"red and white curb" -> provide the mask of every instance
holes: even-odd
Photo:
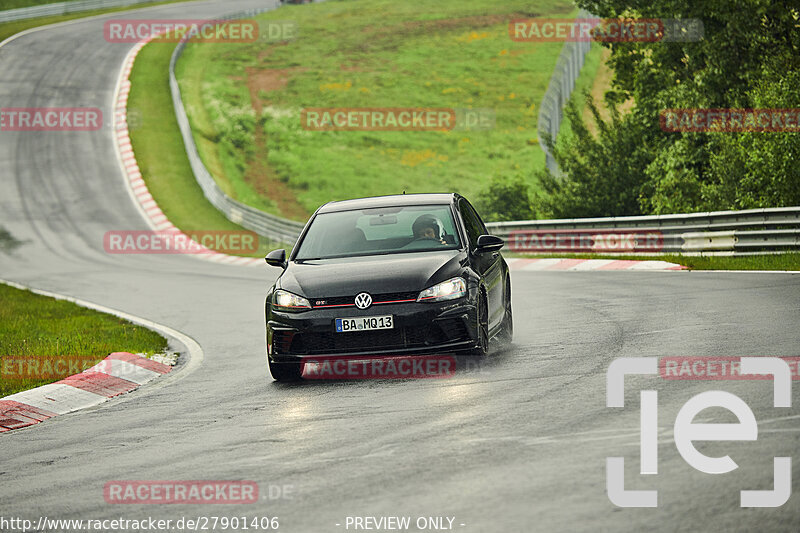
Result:
[[[623,260],[601,259],[577,259],[555,258],[510,258],[506,260],[511,270],[520,271],[606,271],[615,270],[664,271],[687,270],[684,266],[664,261],[652,260]]]
[[[200,345],[194,339],[183,333],[163,324],[119,310],[70,296],[35,288],[0,278],[0,283],[54,299],[72,302],[80,306],[107,314],[112,315],[157,332],[183,346],[186,350],[180,352],[182,361],[180,371],[170,372],[171,366],[177,361],[174,355],[155,356],[146,363],[142,363],[140,359],[147,359],[123,352],[111,355],[108,359],[121,361],[142,367],[163,376],[157,382],[149,385],[148,391],[169,386],[189,376],[203,365],[204,353]],[[14,411],[13,407],[21,408],[32,415],[41,408],[48,412],[33,417],[22,414],[31,424],[41,421],[43,414],[48,418],[57,413],[49,409],[53,405],[46,403],[38,407],[24,401],[36,389],[1,398],[0,402],[5,401],[15,402],[22,405],[4,405],[0,410],[0,420],[13,418],[5,416],[7,411]],[[128,380],[127,375],[120,375],[120,370],[131,368],[121,363],[108,363],[108,367],[115,377]],[[106,396],[100,399],[92,398],[96,403],[89,403],[85,408],[107,400]],[[140,376],[142,371],[134,369],[132,376]],[[153,362],[162,364],[167,368],[151,366]],[[73,392],[59,386],[60,391]],[[162,374],[155,369],[167,370]],[[67,387],[76,388],[68,383]],[[44,387],[53,388],[52,384]]]
[[[116,396],[127,393],[152,380],[171,371],[171,366],[127,352],[117,352],[110,355],[95,366],[77,374],[53,383],[11,395],[0,399],[0,433],[33,425],[53,417],[101,404]]]
[[[113,129],[118,158],[129,192],[142,215],[153,230],[181,234],[180,230],[170,222],[151,195],[143,178],[132,148],[127,119],[127,103],[131,88],[130,75],[136,57],[142,49],[155,35],[136,44],[128,53],[123,63],[117,83],[113,117]],[[217,252],[206,248],[198,243],[196,249],[202,249],[201,253],[188,254],[198,258],[218,263],[247,266],[260,266],[264,264],[261,258],[235,256]]]

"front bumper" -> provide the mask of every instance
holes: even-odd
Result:
[[[477,346],[477,309],[466,297],[458,300],[437,303],[423,302],[414,302],[376,305],[363,311],[353,307],[317,309],[296,313],[279,312],[267,307],[267,348],[269,360],[273,362],[300,362],[304,357],[317,355],[340,356],[425,355],[435,353],[439,354],[468,349]],[[335,328],[335,318],[392,315],[394,319],[394,329],[383,330],[336,333]]]

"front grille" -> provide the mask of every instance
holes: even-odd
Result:
[[[281,337],[282,343],[278,349],[277,335],[275,344],[277,352],[301,355],[313,355],[355,352],[366,352],[372,350],[386,350],[421,347],[469,340],[469,332],[463,316],[434,321],[429,327],[412,327],[370,331],[341,333],[329,332],[298,333]],[[285,346],[288,339],[290,346]]]
[[[391,292],[393,293],[371,294],[373,301],[373,305],[383,302],[391,302],[407,300],[415,300],[420,292]],[[321,298],[309,298],[313,307],[336,306],[350,305],[354,306],[355,295],[350,296],[335,297]],[[317,302],[325,302],[324,304]]]
[[[452,342],[469,339],[469,334],[466,323],[462,317],[451,318],[438,320],[434,323],[445,337],[446,341]]]
[[[281,330],[273,330],[273,348],[276,354],[290,354],[293,338],[295,334],[293,331]]]
[[[346,297],[320,298],[309,299],[313,307],[327,306],[338,305],[345,305],[349,304],[354,305],[354,300],[355,296],[348,296]]]
[[[318,354],[375,350],[395,349],[410,347],[423,346],[426,335],[425,328],[396,328],[398,329],[360,332],[340,333],[327,332],[323,333],[305,333],[295,335],[291,347],[291,352],[295,354]]]
[[[373,302],[388,302],[402,300],[416,300],[417,296],[419,295],[419,291],[415,292],[400,292],[388,293],[373,295]]]
[[[469,333],[463,318],[459,317],[435,320],[429,329],[427,340],[429,344],[441,344],[469,340]]]

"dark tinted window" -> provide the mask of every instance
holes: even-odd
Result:
[[[295,260],[321,259],[365,255],[416,252],[460,248],[461,244],[457,234],[450,205],[412,205],[323,213],[316,216],[298,249]]]
[[[465,227],[470,245],[473,248],[476,244],[479,236],[488,233],[483,223],[477,213],[467,201],[462,199],[459,203],[459,208]]]

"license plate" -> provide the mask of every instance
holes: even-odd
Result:
[[[385,316],[357,317],[353,318],[339,318],[335,319],[336,332],[341,332],[366,331],[373,330],[390,329],[394,328],[393,315],[387,315]]]

